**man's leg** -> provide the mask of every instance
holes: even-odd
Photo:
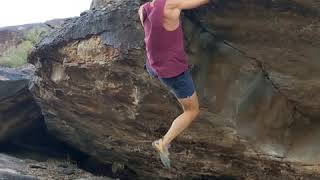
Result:
[[[182,106],[184,112],[174,120],[169,130],[163,138],[159,140],[153,142],[153,146],[158,150],[160,154],[160,158],[162,162],[165,167],[170,168],[170,162],[168,149],[171,142],[190,125],[192,121],[194,121],[197,117],[199,113],[199,106],[198,99],[195,91],[192,96],[188,98],[182,99],[178,99],[178,100]]]
[[[199,105],[197,95],[195,91],[194,93],[191,97],[183,99],[178,99],[178,100],[182,106],[184,112],[174,120],[169,130],[165,135],[162,140],[162,146],[164,147],[168,145],[181,133],[190,125],[190,123],[196,119],[199,113]]]

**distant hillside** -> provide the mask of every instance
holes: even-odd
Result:
[[[25,64],[27,61],[27,57],[28,53],[33,46],[43,37],[48,34],[54,29],[59,28],[65,23],[65,19],[58,19],[54,20],[48,21],[44,23],[29,24],[16,26],[13,26],[0,28],[0,65],[8,67],[16,67]]]

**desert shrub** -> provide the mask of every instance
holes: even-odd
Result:
[[[27,63],[27,60],[28,54],[34,45],[40,41],[41,37],[43,37],[47,31],[47,29],[45,28],[32,28],[25,33],[25,40],[23,41],[15,47],[11,47],[6,50],[2,55],[0,58],[0,65],[2,65],[8,67],[17,67]]]

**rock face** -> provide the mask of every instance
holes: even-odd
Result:
[[[38,125],[43,119],[39,106],[35,102],[32,95],[28,89],[30,80],[34,72],[34,68],[30,65],[29,65],[17,69],[1,68],[0,71],[0,120],[1,124],[0,129],[0,142],[8,141],[15,136],[18,136],[28,132],[28,131],[32,131],[32,128]]]
[[[33,176],[26,175],[25,172],[22,172],[26,165],[26,164],[23,160],[5,155],[4,154],[0,154],[0,179],[6,179],[25,180],[37,180],[39,179]]]
[[[116,1],[120,1],[118,0],[92,0],[92,1],[90,9],[101,8],[108,7],[108,4]]]
[[[236,125],[239,133],[256,141],[261,150],[269,154],[274,154],[285,158],[312,163],[318,163],[320,159],[318,155],[320,151],[318,140],[320,127],[318,123],[320,112],[318,95],[320,79],[319,49],[320,31],[320,4],[316,1],[228,1],[218,3],[215,10],[210,10],[205,7],[191,12],[186,13],[187,24],[194,24],[186,26],[188,43],[189,45],[190,59],[197,64],[201,63],[198,76],[199,91],[202,91],[203,99],[209,101],[209,110],[230,117]],[[200,51],[196,47],[207,47],[207,52]],[[213,39],[215,43],[211,44],[203,39]],[[205,63],[201,62],[205,58]]]
[[[137,0],[109,1],[93,1],[92,10],[71,21],[62,29],[43,39],[29,57],[30,62],[36,65],[36,82],[31,91],[42,109],[49,132],[65,142],[113,166],[115,172],[133,178],[148,178],[152,177],[190,179],[196,178],[237,179],[315,179],[320,177],[316,171],[319,166],[304,163],[318,163],[320,147],[316,140],[319,136],[316,120],[319,110],[315,94],[320,78],[317,74],[319,66],[316,60],[319,34],[319,4],[315,1],[225,1],[217,4],[216,9],[203,8],[193,11],[185,12],[183,20],[186,43],[189,59],[195,66],[193,73],[201,103],[202,112],[199,120],[195,123],[174,142],[172,149],[173,170],[169,171],[162,168],[151,148],[151,142],[162,135],[181,110],[174,97],[157,82],[149,77],[144,70],[145,54],[143,44],[143,32],[137,16],[137,9],[142,2]],[[311,103],[310,94],[314,94]],[[292,32],[293,27],[298,28]]]
[[[40,162],[36,160],[30,159],[25,159],[17,157],[13,157],[12,155],[8,155],[0,153],[0,179],[7,180],[55,180],[59,179],[72,180],[112,180],[111,178],[105,177],[98,177],[91,174],[80,169],[74,164],[66,160],[57,159],[51,158]]]
[[[143,69],[144,64],[142,43],[143,37],[141,29],[136,21],[136,9],[140,3],[133,1],[124,1],[115,4],[106,10],[98,10],[90,12],[71,23],[65,28],[42,41],[39,45],[39,51],[35,51],[30,57],[31,62],[39,66],[36,73],[39,77],[33,90],[34,94],[42,109],[49,132],[55,136],[76,147],[107,162],[121,165],[117,168],[130,174],[133,168],[141,174],[150,175],[159,165],[156,161],[149,171],[150,163],[144,159],[151,156],[151,141],[160,135],[170,125],[170,121],[178,114],[179,108],[172,96],[158,84],[150,79]],[[110,22],[123,22],[110,25]]]

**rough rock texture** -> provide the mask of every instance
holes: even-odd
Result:
[[[200,67],[197,84],[203,98],[208,101],[210,111],[225,115],[233,120],[239,133],[257,141],[257,145],[265,152],[293,160],[315,163],[320,161],[319,129],[320,101],[318,97],[320,78],[319,50],[320,46],[320,5],[318,1],[297,1],[225,1],[218,3],[215,10],[211,10],[206,7],[187,13],[186,37],[189,45],[190,59]],[[199,51],[198,47],[205,47]],[[193,26],[189,25],[192,20]]]
[[[179,109],[173,98],[158,84],[150,79],[148,75],[144,73],[143,66],[144,62],[142,44],[143,35],[137,21],[135,13],[139,3],[133,1],[124,1],[103,11],[98,10],[90,12],[75,20],[62,30],[43,40],[39,46],[39,50],[30,55],[30,60],[39,67],[36,73],[39,77],[33,91],[42,109],[49,132],[55,136],[76,147],[109,163],[114,163],[116,168],[131,174],[133,168],[141,174],[151,175],[156,167],[149,169],[150,163],[144,159],[152,153],[150,146],[151,141],[164,132],[165,128],[169,126],[170,120],[176,116]],[[160,167],[156,161],[153,166]],[[123,22],[112,24],[110,22]]]
[[[36,177],[28,175],[24,172],[21,171],[26,164],[23,160],[5,155],[4,154],[0,154],[0,179],[6,179],[25,180],[39,180]]]
[[[32,128],[37,126],[43,119],[39,106],[35,102],[32,95],[28,89],[30,80],[34,72],[34,67],[30,65],[26,65],[18,69],[1,68],[0,71],[0,136],[0,143],[3,142],[8,141],[12,138],[23,134],[29,132],[27,131],[32,131]]]
[[[288,70],[282,63],[290,64],[291,71],[297,74],[311,71],[305,70],[309,61],[298,65],[293,65],[297,60],[288,59],[274,60],[274,50],[281,52],[278,45],[284,48],[286,53],[298,51],[290,48],[293,44],[288,33],[293,28],[280,22],[287,18],[292,24],[300,27],[300,23],[309,23],[311,16],[317,29],[318,5],[315,1],[225,1],[218,3],[216,9],[203,8],[196,11],[185,12],[184,25],[189,60],[195,65],[193,74],[201,101],[201,118],[176,140],[172,148],[173,169],[169,171],[162,168],[150,145],[153,140],[163,135],[180,109],[173,96],[166,91],[158,82],[150,79],[143,69],[144,57],[143,34],[137,15],[137,10],[141,2],[137,0],[114,1],[93,1],[92,10],[71,21],[62,29],[41,41],[37,48],[29,57],[30,61],[37,66],[35,85],[32,91],[45,116],[45,121],[50,133],[69,144],[113,166],[115,174],[127,175],[130,179],[153,177],[189,179],[213,178],[220,179],[319,179],[318,165],[306,164],[320,161],[316,155],[319,145],[315,140],[318,125],[314,122],[317,112],[317,103],[310,103],[303,92],[296,94],[300,87],[311,88],[310,92],[316,92],[317,71],[313,71],[311,84],[298,86],[283,77],[289,77]],[[313,48],[308,43],[317,43],[315,36],[307,42],[302,39],[309,37],[307,31],[296,37],[296,41],[306,50],[300,53],[305,57]],[[276,24],[268,28],[264,22],[275,22]],[[261,58],[249,53],[261,52]],[[303,136],[304,131],[310,133],[310,137]],[[290,75],[291,81],[299,80]],[[103,4],[105,8],[96,8]],[[316,68],[316,59],[312,67]],[[268,65],[273,60],[274,66]],[[296,159],[299,162],[288,162]]]
[[[120,0],[92,0],[90,9],[101,8],[107,7],[110,5],[107,5],[113,2],[118,1]]]
[[[91,174],[80,169],[73,163],[65,160],[57,159],[52,158],[41,162],[36,160],[30,159],[23,159],[19,157],[15,157],[13,156],[0,153],[0,179],[7,180],[62,180],[60,179],[67,180],[112,180],[111,178],[103,177],[98,177]]]

